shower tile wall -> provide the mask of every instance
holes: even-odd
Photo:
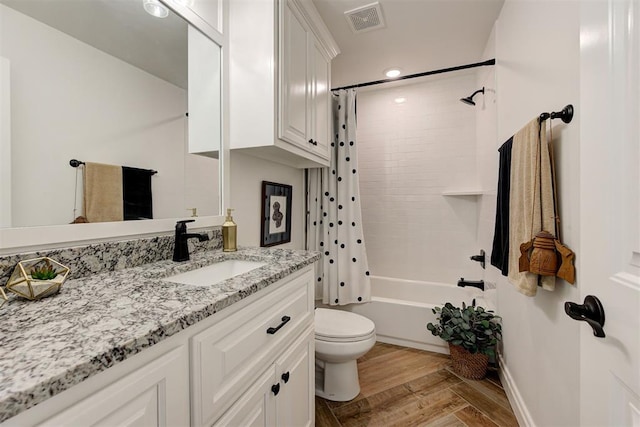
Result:
[[[423,81],[392,88],[360,91],[358,97],[358,123],[359,163],[364,232],[370,268],[373,275],[398,278],[453,283],[461,277],[471,279],[482,278],[482,271],[478,263],[470,261],[469,257],[480,250],[476,246],[478,196],[442,196],[443,191],[479,188],[476,167],[476,128],[474,108],[459,102],[461,97],[470,95],[476,88],[476,73],[468,73]],[[406,98],[404,103],[395,103],[396,98]],[[480,95],[474,99],[481,104],[484,98]]]

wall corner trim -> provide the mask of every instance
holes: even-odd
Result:
[[[524,400],[521,395],[505,361],[502,354],[498,354],[498,359],[500,368],[499,373],[500,380],[506,393],[508,399],[519,424],[524,427],[536,427],[534,422]]]

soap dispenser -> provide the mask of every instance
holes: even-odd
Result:
[[[227,209],[227,215],[225,221],[222,226],[223,244],[223,252],[232,252],[237,250],[237,226],[233,219],[231,215],[232,209]]]

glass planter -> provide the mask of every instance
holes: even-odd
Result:
[[[42,257],[22,261],[17,264],[6,286],[7,290],[27,299],[32,300],[40,299],[57,293],[68,276],[70,269],[67,267],[48,257]]]

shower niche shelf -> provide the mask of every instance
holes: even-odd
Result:
[[[486,193],[484,190],[475,188],[465,188],[461,189],[454,189],[442,191],[442,196],[480,196]]]

